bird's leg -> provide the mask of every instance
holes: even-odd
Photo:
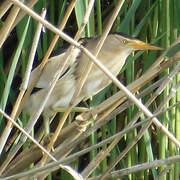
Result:
[[[87,126],[89,125],[91,121],[83,121],[79,120],[81,121],[76,121],[77,127],[78,125],[78,130],[82,132],[84,132],[85,131]],[[88,112],[89,110],[89,108],[81,107],[73,107],[71,111],[72,112],[80,112],[78,113]],[[52,110],[56,112],[65,112],[66,108],[62,107],[64,108],[60,107],[52,107]]]
[[[49,144],[52,134],[50,132],[50,117],[46,115],[43,115],[43,119],[44,133],[44,138],[42,140],[42,144],[45,145]]]
[[[81,132],[85,132],[87,127],[90,123],[94,122],[97,116],[98,115],[95,115],[91,114],[91,117],[91,118],[87,120],[88,119],[81,119],[83,118],[77,119],[76,117],[76,123],[78,127],[78,130]],[[86,106],[86,107],[88,107],[88,105],[86,101],[89,99],[92,100],[92,96],[89,96],[85,98],[84,97],[83,101]],[[89,113],[91,113],[91,111],[89,108],[87,108],[88,110]],[[88,113],[85,111],[83,112],[81,113]]]
[[[44,128],[45,136],[50,134],[50,124],[49,120],[50,120],[48,116],[47,115],[43,115],[43,122]]]
[[[95,114],[95,115],[91,113],[91,109],[90,111],[89,109],[88,114],[91,114],[91,117],[87,119],[85,119],[81,118],[81,114],[77,116],[79,117],[77,119],[76,117],[76,121],[79,128],[80,126],[80,131],[84,132],[89,124],[92,122],[94,122],[97,116],[97,114]],[[89,96],[85,98],[84,97],[83,101],[86,105],[87,106],[88,106],[86,102],[88,99],[92,100],[92,96]],[[87,114],[87,112],[82,112],[84,115],[84,113]]]
[[[80,113],[84,112],[88,112],[90,110],[88,108],[80,107],[73,107],[71,111],[72,112],[82,112]],[[53,111],[58,112],[65,112],[66,108],[52,107]]]

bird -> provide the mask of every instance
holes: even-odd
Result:
[[[53,110],[58,108],[63,109],[67,108],[73,96],[78,84],[78,80],[83,74],[83,70],[89,67],[91,60],[79,49],[75,47],[70,58],[70,60],[66,66],[61,76],[57,82],[44,108],[42,115],[45,117],[50,117],[57,113]],[[115,76],[117,76],[124,65],[128,56],[133,52],[137,50],[161,50],[162,48],[146,43],[135,38],[130,37],[119,33],[110,33],[107,37],[97,57],[106,68]],[[66,55],[66,49],[63,52],[55,56],[50,58],[46,64],[35,87],[39,88],[40,90],[30,96],[25,106],[24,110],[29,114],[33,113],[38,107],[38,102],[43,94],[46,88],[50,83],[54,73],[57,69],[63,62]],[[94,64],[83,86],[79,95],[73,105],[74,107],[78,105],[83,99],[87,99],[93,96],[102,90],[109,85],[112,81]],[[99,36],[94,38],[85,38],[78,41],[84,46],[92,53],[94,53],[96,49],[96,46],[100,38]],[[32,72],[30,78],[30,85],[37,72],[36,67]]]

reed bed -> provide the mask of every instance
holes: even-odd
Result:
[[[0,7],[0,165],[0,179],[54,179],[87,179],[91,180],[100,179],[146,179],[178,180],[180,176],[180,158],[179,154],[180,142],[180,65],[179,61],[180,57],[180,38],[179,34],[180,28],[179,14],[180,10],[180,0],[119,0],[110,1],[76,0],[72,1],[64,0],[54,1],[38,0],[30,0],[24,1],[12,0],[1,2]],[[39,76],[52,51],[68,45],[79,47],[78,40],[85,37],[89,38],[101,35],[105,36],[110,32],[120,32],[161,47],[163,51],[141,51],[131,54],[128,58],[125,65],[118,76],[119,81],[136,96],[137,100],[141,102],[152,112],[153,116],[149,117],[145,114],[146,109],[137,107],[135,102],[127,98],[126,94],[120,89],[118,83],[112,84],[90,99],[79,104],[83,107],[88,107],[89,111],[81,113],[72,112],[70,107],[63,113],[57,113],[50,125],[52,134],[51,140],[45,143],[43,139],[44,132],[40,115],[45,102],[43,101],[34,116],[29,118],[26,113],[22,111],[24,104],[38,79],[38,75],[31,86],[27,88],[28,77],[27,68],[30,72],[35,65],[40,64]],[[47,99],[58,79],[54,78],[52,85],[47,91]],[[81,50],[94,62],[97,58],[91,56],[86,48]],[[60,75],[63,69],[59,69],[54,75]],[[33,127],[26,127],[31,119]]]

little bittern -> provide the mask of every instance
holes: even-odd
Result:
[[[69,63],[54,88],[50,96],[48,101],[45,106],[43,113],[43,115],[48,116],[52,116],[54,113],[53,109],[60,108],[65,109],[69,104],[77,86],[77,82],[78,78],[82,76],[82,71],[84,68],[88,68],[89,63],[91,62],[88,57],[84,54],[77,48],[75,48],[72,54],[71,59]],[[109,34],[107,37],[97,58],[113,73],[116,77],[125,63],[126,59],[133,51],[138,50],[157,50],[161,49],[161,48],[145,43],[139,40],[122,35],[118,34]],[[49,59],[48,63],[46,64],[44,69],[35,87],[42,88],[42,89],[34,94],[31,95],[28,101],[25,106],[25,110],[30,114],[37,109],[38,101],[40,100],[44,90],[50,82],[53,76],[53,72],[57,70],[58,65],[62,63],[65,52],[61,54]],[[75,107],[82,99],[86,99],[96,94],[110,84],[111,80],[97,67],[94,64],[86,80],[81,92],[74,105]],[[94,53],[96,46],[98,42],[99,38],[95,38],[93,39],[82,39],[81,41],[84,46],[90,51]],[[36,68],[32,73],[30,82],[36,74]]]

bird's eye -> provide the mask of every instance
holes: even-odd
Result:
[[[127,44],[128,41],[125,39],[122,40],[123,44]]]

